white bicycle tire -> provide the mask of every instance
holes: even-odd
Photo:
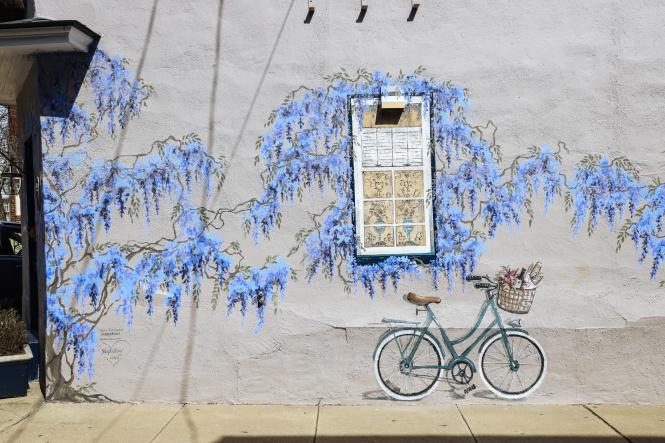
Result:
[[[407,329],[394,332],[386,336],[377,347],[374,358],[374,370],[377,381],[382,390],[390,397],[396,400],[405,401],[415,401],[423,398],[435,390],[440,381],[441,368],[439,371],[435,381],[426,391],[418,395],[412,396],[406,396],[395,393],[388,388],[383,382],[379,374],[379,358],[384,347],[391,341],[400,336],[413,334],[418,335],[422,335],[422,331],[411,329]],[[437,341],[427,334],[424,333],[423,338],[433,345],[439,357],[441,363],[443,364],[444,360],[444,355]]]
[[[537,347],[543,358],[543,369],[540,377],[534,385],[525,392],[515,395],[506,394],[494,388],[486,379],[482,365],[484,355],[490,345],[497,340],[501,338],[501,333],[498,333],[491,337],[484,343],[479,352],[478,363],[479,374],[483,382],[488,388],[493,393],[500,398],[510,400],[517,400],[522,399],[530,395],[539,388],[546,376],[547,370],[547,357],[542,345],[531,336],[525,333],[518,331],[506,331],[507,336],[521,336],[531,341]]]

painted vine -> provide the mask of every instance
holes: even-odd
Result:
[[[288,257],[302,251],[308,277],[340,278],[349,292],[354,287],[362,287],[371,295],[406,276],[429,272],[435,285],[443,278],[452,287],[455,278],[473,272],[488,240],[501,226],[533,221],[533,197],[541,193],[547,206],[560,196],[573,214],[573,230],[579,231],[585,223],[590,236],[602,218],[611,226],[619,226],[617,248],[630,238],[639,250],[639,261],[651,260],[651,276],[655,279],[665,254],[663,219],[665,208],[665,186],[657,180],[648,185],[641,182],[638,172],[628,159],[587,156],[580,164],[570,180],[560,172],[565,145],[534,147],[504,167],[494,125],[472,126],[464,116],[469,105],[466,89],[425,77],[422,70],[395,76],[361,70],[352,75],[344,71],[325,78],[328,85],[316,88],[300,87],[269,115],[266,132],[257,141],[257,161],[263,165],[263,194],[228,208],[208,208],[195,203],[192,195],[224,186],[224,158],[213,158],[195,134],[159,138],[141,153],[99,160],[88,157],[86,150],[93,142],[102,143],[101,134],[114,136],[140,114],[154,90],[141,79],[135,79],[125,60],[97,50],[83,83],[92,98],[93,110],[77,103],[66,118],[43,117],[44,163],[44,206],[46,235],[48,335],[47,368],[50,398],[94,400],[109,399],[81,381],[84,372],[92,381],[99,321],[113,309],[131,328],[138,299],[145,300],[148,314],[154,313],[159,299],[168,317],[177,323],[183,298],[190,297],[198,303],[204,280],[214,284],[210,302],[215,306],[224,293],[229,314],[238,306],[243,316],[253,306],[262,325],[266,305],[277,293],[282,293],[293,271],[282,258],[268,257],[262,266],[248,266],[237,241],[225,242],[219,235],[227,215],[245,213],[245,228],[258,241],[280,226],[285,205],[312,190],[333,191],[336,199],[318,213],[310,213],[311,224],[300,229]],[[349,95],[377,94],[390,86],[407,95],[432,95],[433,148],[437,158],[434,203],[436,258],[429,265],[402,256],[365,266],[356,261],[353,215],[351,153],[347,107]],[[154,239],[144,241],[114,240],[114,229],[120,221],[142,223]],[[170,214],[170,233],[150,231],[151,222],[162,213]],[[45,106],[58,107],[62,100],[54,95],[41,98]]]
[[[580,162],[571,181],[561,171],[562,154],[568,150],[561,141],[554,149],[548,146],[533,147],[503,167],[500,147],[496,142],[496,128],[491,121],[485,126],[472,126],[464,117],[469,104],[466,90],[449,82],[443,83],[423,75],[423,69],[419,68],[410,74],[400,73],[396,76],[362,69],[353,74],[343,70],[326,78],[327,85],[314,88],[302,86],[290,93],[268,118],[266,131],[257,141],[257,162],[264,165],[264,190],[246,215],[245,227],[256,238],[266,236],[281,223],[285,204],[298,199],[311,190],[333,191],[337,198],[320,213],[310,213],[312,223],[299,231],[289,255],[302,250],[309,280],[318,275],[340,278],[349,292],[353,287],[363,287],[372,297],[391,282],[395,287],[403,276],[430,272],[435,287],[443,277],[451,289],[456,276],[462,278],[473,271],[488,241],[502,225],[519,226],[526,217],[530,225],[534,218],[533,199],[538,193],[544,198],[545,210],[558,197],[564,198],[566,209],[573,212],[572,227],[577,233],[585,222],[590,236],[602,218],[611,226],[623,223],[618,233],[617,250],[628,237],[639,250],[639,262],[651,259],[651,277],[655,279],[665,254],[665,235],[663,229],[665,187],[658,179],[650,185],[643,184],[634,165],[624,157],[611,159],[591,154]],[[379,95],[388,89],[406,96],[431,95],[432,145],[437,161],[434,191],[434,211],[436,258],[427,265],[409,257],[392,257],[376,264],[359,264],[355,257],[356,243],[352,218],[354,212],[348,98],[355,95]]]
[[[260,266],[248,266],[238,242],[225,242],[219,235],[227,215],[247,211],[248,203],[229,208],[209,208],[201,205],[193,196],[208,195],[212,188],[221,189],[224,182],[225,158],[213,158],[195,133],[179,137],[171,135],[155,141],[144,152],[105,159],[91,158],[86,151],[93,142],[103,143],[102,134],[114,136],[142,112],[154,90],[142,80],[134,78],[125,60],[97,49],[85,78],[84,87],[92,96],[93,110],[76,103],[66,118],[44,117],[42,123],[44,179],[43,183],[47,298],[47,398],[78,400],[110,400],[106,395],[95,393],[93,377],[98,338],[97,325],[111,311],[122,316],[131,329],[137,303],[143,298],[148,315],[161,303],[169,319],[177,323],[183,299],[188,297],[198,304],[204,279],[213,283],[211,303],[216,306],[223,292],[229,315],[238,305],[243,317],[253,305],[258,315],[258,329],[263,324],[265,307],[275,295],[283,292],[292,271],[283,259],[270,257]],[[133,240],[114,229],[122,218],[125,231],[127,222],[143,224],[145,240]],[[170,214],[170,229],[153,230],[150,223],[162,213]],[[58,107],[65,101],[61,96],[41,97],[46,106]],[[88,383],[82,383],[83,375],[87,375]]]

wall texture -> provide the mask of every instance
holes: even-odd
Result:
[[[618,1],[562,2],[423,2],[413,21],[407,21],[411,2],[403,0],[372,1],[362,22],[357,24],[359,9],[357,0],[319,0],[311,23],[305,23],[306,1],[177,1],[173,0],[85,2],[75,1],[36,1],[37,15],[58,19],[78,19],[103,36],[100,45],[108,55],[126,57],[128,67],[154,89],[139,117],[131,119],[111,137],[105,132],[82,146],[88,157],[73,169],[74,175],[99,160],[148,153],[156,141],[196,132],[212,157],[226,157],[224,188],[207,197],[198,189],[189,199],[201,199],[207,208],[230,208],[262,193],[261,166],[254,163],[256,139],[265,131],[264,122],[287,94],[301,85],[325,85],[324,76],[342,69],[399,73],[424,66],[427,76],[467,87],[471,105],[466,117],[473,126],[494,122],[506,165],[533,145],[565,143],[570,151],[562,156],[562,171],[572,177],[576,164],[588,154],[630,157],[645,181],[665,176],[665,154],[662,133],[665,117],[664,4],[647,0],[627,9]],[[236,309],[227,317],[224,294],[217,310],[210,304],[215,291],[209,281],[202,286],[197,308],[192,296],[183,298],[177,325],[166,321],[159,300],[151,317],[147,300],[136,296],[132,326],[113,308],[99,317],[93,371],[73,369],[74,379],[66,390],[55,366],[50,368],[51,394],[58,398],[140,401],[258,403],[359,403],[384,400],[372,373],[371,358],[383,317],[414,318],[414,309],[400,298],[408,290],[439,293],[445,300],[435,308],[444,323],[458,333],[472,324],[483,296],[457,280],[452,291],[432,289],[429,277],[402,279],[397,288],[370,299],[362,286],[348,294],[339,279],[327,280],[319,276],[307,283],[298,254],[287,261],[300,275],[266,311],[264,327],[255,334],[256,316],[251,309],[244,319]],[[562,197],[544,215],[541,201],[536,198],[533,226],[501,227],[479,259],[479,272],[494,273],[501,265],[523,266],[540,259],[546,277],[531,312],[521,321],[546,349],[550,364],[546,380],[528,402],[660,402],[665,394],[665,292],[650,275],[650,262],[636,263],[639,256],[630,240],[616,253],[617,233],[600,222],[593,236],[572,233]],[[238,241],[247,265],[261,265],[268,255],[286,255],[309,212],[321,211],[332,195],[316,191],[285,209],[280,228],[257,245],[243,232],[243,214],[226,214],[219,232],[226,242]],[[100,225],[87,246],[109,242],[149,241],[171,232],[169,213],[154,217],[150,225],[115,216],[108,237]],[[497,402],[476,376],[477,389],[465,395],[463,387],[445,383],[425,403]],[[93,110],[93,92],[82,91],[79,100]],[[61,364],[91,356],[89,347],[83,354],[60,358]],[[60,154],[62,145],[45,143],[46,153]],[[84,270],[89,260],[72,266]]]

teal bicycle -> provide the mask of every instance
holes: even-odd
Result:
[[[476,281],[475,288],[484,290],[486,298],[480,309],[477,321],[468,333],[456,339],[450,339],[429,305],[441,303],[440,296],[420,296],[411,292],[406,295],[405,299],[416,306],[416,311],[423,310],[428,314],[424,323],[384,318],[382,322],[388,325],[388,331],[380,337],[374,352],[374,370],[379,385],[386,394],[395,400],[419,400],[435,390],[444,371],[450,371],[453,381],[460,384],[469,384],[477,370],[476,366],[469,356],[473,349],[480,344],[478,362],[481,378],[491,392],[501,398],[514,400],[523,398],[534,392],[540,385],[545,377],[547,362],[544,350],[521,326],[519,320],[510,322],[505,327],[495,299],[499,285],[487,276],[467,276],[467,281]],[[460,354],[454,347],[472,338],[488,312],[495,318]],[[441,343],[429,329],[432,323],[437,326],[441,336]],[[449,356],[447,363],[442,343]]]

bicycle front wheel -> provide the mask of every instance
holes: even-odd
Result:
[[[545,353],[540,345],[531,337],[523,332],[513,331],[506,331],[507,339],[507,345],[510,349],[515,364],[511,364],[501,333],[496,334],[485,342],[480,351],[479,360],[481,378],[488,388],[499,397],[512,400],[524,398],[532,393],[539,387],[545,376],[547,362]]]
[[[439,383],[443,358],[443,354],[437,342],[429,335],[417,330],[402,330],[388,335],[379,345],[375,354],[374,365],[375,375],[380,386],[384,392],[392,398],[398,400],[419,400],[433,391]],[[411,361],[405,361],[405,357],[409,355],[421,335],[422,339]],[[427,368],[412,368],[415,366],[431,366]]]

